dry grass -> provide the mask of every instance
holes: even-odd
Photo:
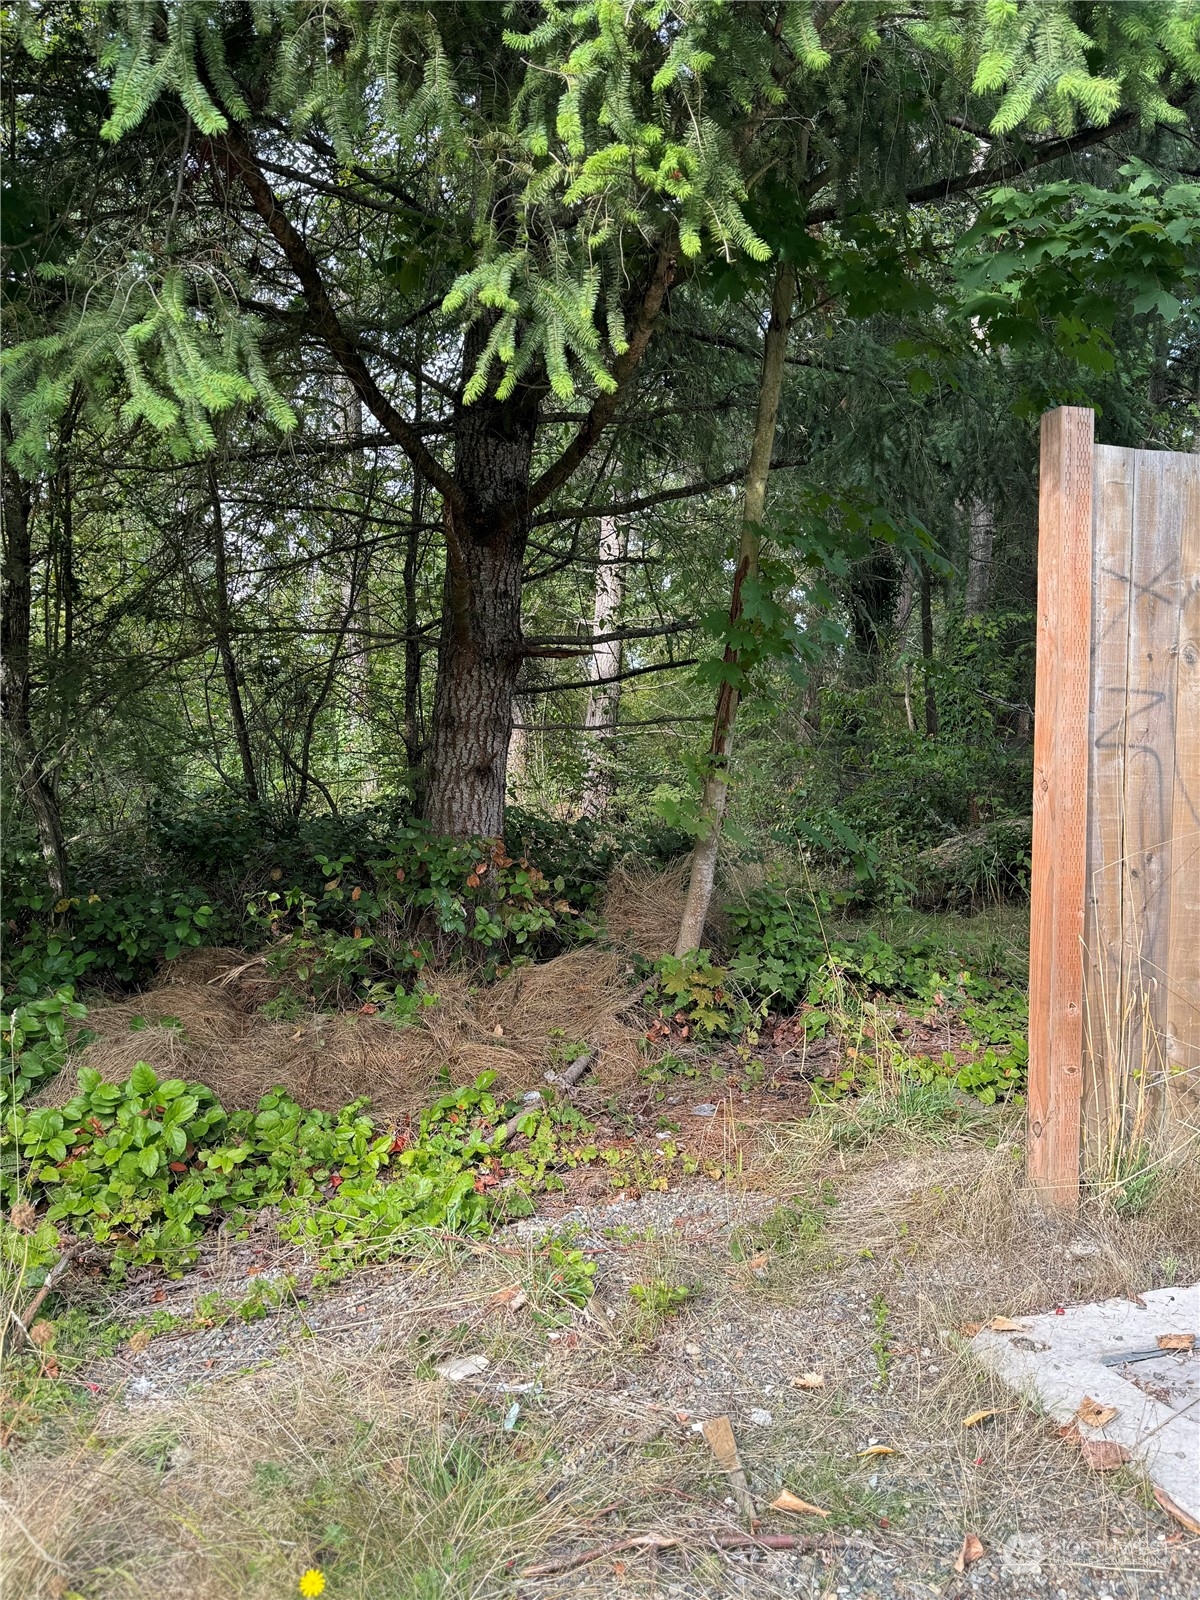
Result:
[[[619,867],[609,877],[601,913],[602,922],[611,941],[620,948],[635,952],[648,960],[674,953],[686,894],[689,863],[686,858],[663,869],[654,871]]]
[[[518,1093],[537,1083],[563,1043],[584,1043],[596,1051],[596,1081],[613,1087],[637,1073],[640,1034],[621,1017],[630,1003],[625,961],[614,953],[585,948],[540,965],[516,969],[498,983],[476,987],[459,975],[443,974],[437,981],[439,1000],[415,1025],[399,1028],[378,1015],[307,1015],[293,1022],[279,1022],[243,1012],[222,982],[222,975],[237,968],[225,959],[205,984],[188,981],[177,967],[166,984],[126,1002],[91,1009],[86,1025],[97,1035],[35,1099],[38,1104],[64,1105],[76,1091],[79,1067],[93,1067],[108,1081],[123,1081],[138,1061],[147,1060],[161,1076],[206,1083],[228,1109],[254,1108],[261,1096],[278,1084],[306,1105],[333,1110],[354,1098],[367,1097],[380,1117],[392,1117],[420,1108],[445,1068],[454,1083],[469,1082],[486,1070],[495,1072],[500,1093]],[[140,1018],[150,1025],[131,1030],[131,1023]]]
[[[1025,1189],[1011,1123],[993,1112],[965,1121],[894,1099],[887,1109],[843,1104],[805,1126],[778,1130],[756,1197],[730,1193],[723,1212],[766,1239],[767,1264],[734,1252],[701,1203],[681,1229],[663,1195],[645,1197],[651,1232],[635,1222],[603,1252],[595,1298],[555,1343],[529,1312],[551,1310],[552,1265],[510,1236],[343,1286],[323,1312],[305,1311],[315,1336],[282,1351],[278,1365],[150,1407],[110,1402],[90,1431],[52,1433],[19,1448],[3,1495],[25,1532],[7,1528],[0,1564],[3,1592],[47,1600],[68,1586],[86,1594],[189,1600],[288,1593],[307,1564],[331,1568],[331,1593],[366,1600],[488,1600],[513,1590],[505,1568],[648,1528],[693,1529],[693,1547],[656,1566],[633,1557],[620,1575],[608,1561],[518,1592],[531,1597],[651,1597],[681,1578],[687,1594],[793,1596],[860,1581],[890,1594],[880,1571],[858,1580],[834,1563],[810,1592],[791,1556],[746,1570],[703,1548],[703,1531],[724,1524],[726,1484],[679,1413],[731,1415],[755,1494],[764,1503],[782,1486],[832,1511],[835,1532],[863,1528],[919,1594],[944,1583],[964,1532],[977,1531],[987,1547],[980,1592],[1010,1595],[994,1552],[1013,1529],[1037,1533],[1050,1553],[1049,1575],[1074,1595],[1070,1566],[1162,1564],[1164,1521],[1141,1501],[1135,1477],[1090,1475],[1050,1426],[979,1370],[957,1330],[961,1322],[1127,1292],[1200,1267],[1200,1173],[1179,1169],[1143,1215],[1124,1218],[1099,1201],[1074,1221],[1044,1216]],[[427,1379],[427,1362],[453,1350],[486,1350],[493,1360],[485,1381],[452,1389]],[[765,1228],[766,1188],[829,1214],[819,1241],[789,1236],[789,1213]],[[649,1317],[628,1286],[658,1280],[697,1287],[677,1317]],[[488,1306],[492,1290],[518,1282],[530,1292],[522,1315]],[[533,1383],[513,1432],[502,1426],[511,1397],[497,1382]],[[514,994],[505,1027],[526,1013],[538,1015],[538,994]],[[815,1394],[789,1388],[790,1378],[817,1368],[827,1385]],[[872,1438],[887,1441],[896,1455],[867,1461],[857,1454]],[[987,1406],[998,1413],[984,1428],[964,1430],[962,1417]],[[747,1413],[758,1404],[773,1412],[772,1427],[754,1428]],[[766,1531],[811,1531],[767,1512]],[[832,1209],[813,1199],[827,1183],[838,1195]],[[1114,1558],[1116,1528],[1132,1543]],[[1144,1583],[1143,1600],[1168,1592]]]
[[[110,1410],[92,1433],[60,1441],[57,1451],[24,1450],[4,1489],[8,1524],[0,1561],[0,1591],[27,1600],[57,1600],[65,1589],[105,1597],[269,1600],[294,1592],[304,1569],[337,1565],[337,1595],[372,1600],[473,1596],[496,1591],[506,1560],[534,1558],[571,1516],[571,1507],[547,1495],[557,1476],[552,1430],[504,1434],[484,1407],[376,1361],[346,1361],[302,1351],[281,1371],[232,1383],[161,1412]],[[599,1505],[599,1473],[571,1487]]]

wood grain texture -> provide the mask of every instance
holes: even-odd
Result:
[[[1034,763],[1027,1164],[1030,1182],[1050,1205],[1072,1208],[1078,1203],[1081,1124],[1084,923],[1092,592],[1093,412],[1064,406],[1042,418]]]
[[[1084,1169],[1102,1180],[1118,1178],[1136,1152],[1160,1139],[1175,1097],[1167,1084],[1185,1089],[1195,1077],[1200,1047],[1200,837],[1194,817],[1200,726],[1194,630],[1200,628],[1200,462],[1191,454],[1099,448],[1095,453],[1093,611],[1085,989]]]
[[[1127,1001],[1123,952],[1125,940],[1125,821],[1123,803],[1127,736],[1126,691],[1128,675],[1129,599],[1136,451],[1098,446],[1094,458],[1092,621],[1089,708],[1089,771],[1088,854],[1085,923],[1084,1049],[1085,1067],[1083,1132],[1086,1164],[1098,1163],[1109,1139],[1113,1108],[1108,1063],[1120,1058]]]
[[[1164,1052],[1168,1083],[1167,1107],[1180,1127],[1195,1126],[1200,1104],[1200,455],[1174,455],[1171,466],[1179,481],[1180,553],[1174,720],[1175,753],[1171,829],[1172,855],[1169,946],[1170,956],[1166,985]]]

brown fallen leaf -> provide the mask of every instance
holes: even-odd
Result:
[[[1085,1394],[1075,1414],[1079,1421],[1092,1428],[1102,1428],[1118,1414],[1118,1407],[1104,1404]]]
[[[494,1308],[504,1308],[514,1312],[520,1309],[527,1302],[527,1294],[520,1284],[515,1284],[499,1290],[490,1297],[488,1304]]]
[[[998,1332],[1020,1332],[1025,1331],[1027,1324],[1020,1323],[1005,1317],[994,1317],[985,1326],[988,1330]]]
[[[1156,1342],[1159,1349],[1166,1351],[1175,1351],[1190,1352],[1195,1348],[1196,1336],[1191,1333],[1169,1333],[1159,1335]]]
[[[825,1382],[823,1375],[815,1371],[798,1375],[790,1380],[790,1386],[802,1390],[818,1390],[824,1388]]]
[[[770,1503],[772,1509],[790,1512],[796,1514],[806,1514],[827,1517],[831,1515],[829,1511],[808,1503],[785,1489]]]
[[[769,1254],[766,1252],[761,1252],[747,1262],[747,1266],[752,1272],[759,1273],[763,1271],[767,1268],[769,1261]]]
[[[148,1328],[142,1328],[134,1333],[127,1342],[127,1351],[134,1355],[142,1353],[148,1348],[151,1341],[151,1334]]]
[[[983,1543],[975,1533],[969,1532],[964,1537],[961,1549],[954,1563],[954,1571],[960,1574],[964,1572],[967,1567],[980,1559],[985,1552]]]
[[[1130,1454],[1126,1447],[1114,1440],[1082,1438],[1080,1442],[1083,1459],[1090,1468],[1097,1471],[1112,1471],[1130,1461]]]
[[[727,1416],[718,1416],[706,1420],[703,1424],[703,1435],[722,1470],[726,1473],[741,1470],[740,1457],[730,1421]]]
[[[968,1338],[972,1338],[984,1329],[985,1324],[978,1322],[968,1322],[961,1325],[961,1333]]]
[[[896,1453],[893,1447],[880,1444],[874,1444],[858,1452],[859,1458],[866,1458],[878,1456],[889,1455]]]
[[[1200,1534],[1200,1522],[1189,1512],[1180,1507],[1161,1487],[1155,1486],[1154,1491],[1154,1498],[1161,1508],[1183,1526],[1193,1533]]]
[[[962,1426],[966,1428],[973,1428],[1000,1414],[999,1408],[985,1408],[973,1412],[962,1419]]]

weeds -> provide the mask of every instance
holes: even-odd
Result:
[[[629,1329],[629,1334],[635,1344],[645,1344],[657,1337],[665,1323],[679,1315],[685,1306],[694,1301],[701,1291],[695,1283],[676,1283],[660,1277],[632,1284],[628,1292],[634,1304],[634,1312]]]
[[[889,1376],[891,1351],[891,1336],[889,1330],[891,1310],[883,1293],[876,1293],[871,1302],[871,1315],[873,1335],[871,1349],[876,1368],[875,1389],[886,1388]]]

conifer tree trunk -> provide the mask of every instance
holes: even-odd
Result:
[[[767,485],[783,382],[788,335],[795,293],[795,274],[792,265],[781,262],[776,273],[768,328],[765,335],[756,420],[743,498],[743,522],[730,606],[730,620],[735,623],[741,612],[744,581],[758,572],[759,530],[764,518]],[[739,696],[737,689],[727,682],[719,690],[700,811],[700,831],[692,855],[688,888],[675,954],[681,955],[700,946],[713,890],[722,823],[728,795],[728,768]],[[737,653],[727,646],[724,659],[733,666],[737,663]]]
[[[214,469],[209,465],[209,480],[213,525],[214,583],[213,634],[222,666],[233,728],[240,761],[246,798],[252,805],[259,802],[260,794],[231,638],[227,569],[227,551],[220,493]]]
[[[68,862],[57,798],[51,777],[33,733],[30,714],[31,668],[30,652],[32,597],[31,550],[31,496],[27,485],[12,468],[4,465],[2,494],[4,570],[3,600],[0,609],[0,711],[16,764],[18,785],[33,817],[50,891],[56,902],[68,895]]]
[[[920,565],[920,618],[922,661],[923,665],[926,737],[932,739],[937,737],[939,726],[935,691],[932,672],[934,648],[934,640],[932,610],[932,577],[927,561],[922,557]]]
[[[602,639],[617,628],[624,597],[626,542],[625,531],[613,516],[601,518],[593,620],[593,636],[603,642],[594,643],[589,674],[593,681],[586,710],[586,768],[582,800],[582,815],[593,819],[603,816],[611,798],[613,786],[609,748],[615,733],[620,703],[621,685],[617,680],[622,661],[621,641]]]
[[[993,508],[985,501],[976,499],[971,502],[969,513],[967,585],[964,605],[965,615],[974,616],[983,613],[989,593],[994,540],[995,522]]]
[[[446,558],[434,707],[430,733],[424,817],[436,833],[496,837],[503,833],[506,768],[516,682],[522,659],[521,608],[523,569],[530,515],[520,509],[528,489],[537,419],[537,398],[529,392],[502,403],[479,400],[470,406],[458,405],[454,418],[455,478],[466,502],[462,509],[445,502]],[[486,339],[489,329],[476,327],[465,342],[463,371],[474,369],[476,341]]]

